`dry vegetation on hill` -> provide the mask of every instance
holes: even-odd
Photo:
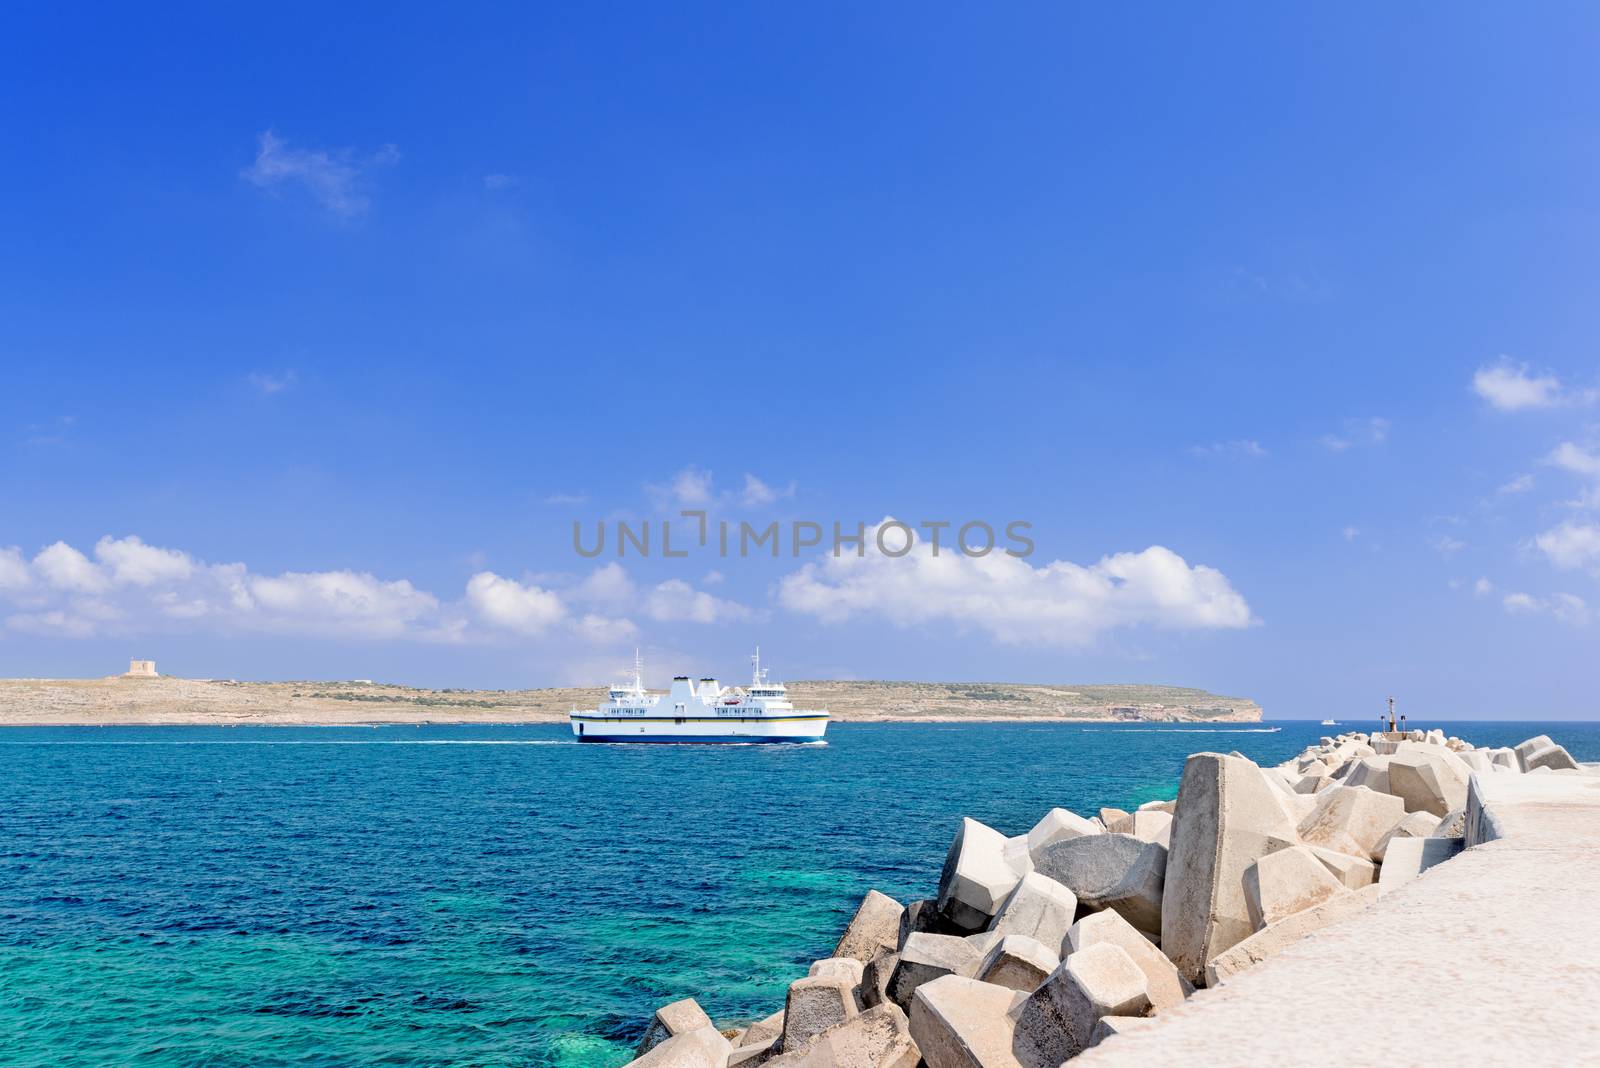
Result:
[[[569,709],[592,707],[604,696],[601,688],[559,688],[512,691],[428,689],[357,682],[244,682],[164,678],[151,679],[0,680],[0,724],[248,724],[495,723],[562,721]],[[799,707],[828,707],[840,721],[1063,719],[1171,721],[1257,721],[1262,711],[1253,701],[1184,688],[1134,685],[1051,686],[998,683],[929,683],[878,681],[806,681],[789,683],[791,697]]]

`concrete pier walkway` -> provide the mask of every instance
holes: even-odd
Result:
[[[1389,894],[1360,915],[1317,932],[1213,990],[1202,991],[1139,1031],[1114,1037],[1073,1062],[1089,1068],[1189,1064],[1212,1068],[1339,1064],[1426,1065],[1600,1065],[1600,774],[1476,775],[1468,815],[1467,850]]]

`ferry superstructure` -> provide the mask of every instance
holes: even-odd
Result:
[[[695,681],[686,676],[675,677],[668,693],[650,692],[643,685],[642,664],[636,651],[633,681],[609,688],[607,699],[594,710],[574,710],[568,714],[573,733],[580,742],[638,743],[815,743],[823,740],[830,716],[826,709],[795,709],[783,684],[771,681],[756,649],[751,684],[745,688],[721,686],[716,679],[708,677]]]

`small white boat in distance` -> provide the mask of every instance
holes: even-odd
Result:
[[[605,701],[595,709],[568,713],[574,735],[581,742],[635,743],[812,743],[822,741],[830,717],[828,711],[794,709],[782,683],[771,682],[756,649],[752,680],[748,688],[723,687],[713,678],[702,678],[696,683],[686,676],[676,677],[666,695],[645,690],[642,678],[642,662],[636,650],[634,677],[630,683],[611,687]]]
[[[1335,720],[1329,719],[1325,719],[1319,724],[1322,726],[1336,726],[1337,724]]]

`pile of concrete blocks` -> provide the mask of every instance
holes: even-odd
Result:
[[[1442,731],[1328,736],[1280,765],[1264,768],[1239,754],[1200,753],[1187,758],[1175,800],[1149,802],[1131,811],[1107,807],[1088,817],[1055,807],[1026,832],[1012,837],[969,817],[958,824],[933,895],[904,905],[877,891],[868,892],[832,952],[790,985],[784,1008],[740,1031],[720,1032],[692,998],[666,1005],[650,1022],[633,1063],[661,1068],[844,1068],[1055,1068],[1092,1046],[1153,1025],[1201,988],[1216,986],[1314,932],[1358,913],[1461,851],[1470,818],[1468,795],[1473,776],[1595,774],[1545,735],[1505,749],[1479,749]]]

